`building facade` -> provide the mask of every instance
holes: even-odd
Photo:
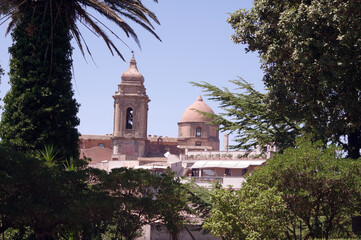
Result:
[[[210,124],[210,120],[206,118],[207,117],[201,113],[210,114],[214,114],[213,110],[205,103],[203,101],[202,97],[199,95],[195,102],[188,107],[184,112],[178,125],[178,145],[180,149],[185,150],[202,150],[219,151],[219,131],[217,126]]]
[[[190,105],[186,108],[178,124],[178,137],[151,136],[147,132],[148,104],[150,100],[146,93],[143,76],[138,70],[134,55],[130,62],[129,69],[121,75],[121,81],[114,96],[114,121],[113,134],[105,135],[80,135],[80,156],[92,159],[89,166],[111,171],[112,168],[127,167],[148,169],[154,172],[160,172],[168,168],[177,173],[178,176],[187,176],[194,179],[199,185],[210,187],[212,182],[219,181],[226,187],[230,185],[238,189],[244,180],[244,175],[258,167],[264,165],[269,157],[276,151],[276,147],[271,145],[247,151],[228,151],[228,135],[225,135],[223,151],[220,151],[219,132],[219,127],[212,124],[206,116],[214,114],[213,110],[206,104],[200,96]]]
[[[146,93],[146,89],[144,85],[144,76],[138,71],[137,64],[133,56],[130,62],[128,70],[121,74],[121,81],[114,96],[114,123],[112,135],[84,135],[80,136],[80,153],[81,157],[87,157],[91,158],[93,163],[97,163],[103,161],[136,161],[140,158],[163,157],[166,152],[177,155],[192,150],[196,150],[219,151],[219,135],[218,126],[210,124],[208,119],[197,111],[214,114],[213,110],[204,102],[201,96],[185,110],[178,124],[178,137],[168,137],[148,135],[147,131],[148,117],[148,104],[150,100]],[[106,149],[111,150],[111,153],[105,150]]]
[[[135,160],[139,157],[146,156],[147,132],[148,104],[150,100],[146,93],[146,90],[144,86],[144,78],[137,68],[136,62],[133,55],[133,57],[130,62],[129,69],[121,75],[121,82],[118,86],[118,90],[113,97],[114,99],[114,123],[112,140],[113,150],[112,160]]]

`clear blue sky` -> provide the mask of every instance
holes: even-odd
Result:
[[[194,102],[199,94],[204,95],[199,88],[193,87],[189,82],[205,81],[220,86],[234,88],[228,81],[235,79],[239,76],[254,84],[258,90],[263,90],[262,73],[257,55],[253,53],[245,53],[244,46],[235,44],[229,39],[234,32],[226,21],[230,14],[241,8],[251,8],[253,0],[228,0],[224,1],[214,0],[159,0],[158,5],[149,0],[144,2],[157,16],[161,23],[155,30],[162,40],[160,42],[143,29],[131,23],[138,35],[141,42],[141,51],[132,39],[122,38],[134,51],[139,70],[145,78],[145,85],[147,93],[151,100],[149,104],[148,134],[165,136],[176,137],[178,129],[177,123],[179,122],[183,112],[190,104]],[[81,121],[79,128],[80,134],[111,134],[113,129],[113,96],[117,89],[121,73],[127,70],[131,56],[130,50],[121,42],[114,40],[128,62],[123,62],[119,57],[111,55],[106,46],[101,39],[92,35],[87,29],[82,29],[92,53],[95,63],[87,56],[87,63],[83,58],[74,42],[74,74],[73,85],[76,99],[81,105],[78,115]],[[4,37],[7,23],[0,26],[0,65],[8,72],[9,57],[7,50],[11,43],[11,36]],[[6,74],[0,86],[0,97],[2,98],[8,89],[8,78]],[[212,102],[203,97],[204,101],[217,113],[221,111],[216,102]],[[121,31],[116,28],[115,32],[122,36]]]

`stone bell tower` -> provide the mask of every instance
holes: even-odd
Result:
[[[147,139],[147,123],[149,98],[146,93],[146,90],[144,86],[144,78],[137,68],[136,62],[133,56],[130,62],[129,69],[121,75],[121,82],[118,86],[118,90],[113,97],[114,99],[114,124],[112,141],[113,145],[113,151],[112,160],[135,160],[139,157],[144,156]]]

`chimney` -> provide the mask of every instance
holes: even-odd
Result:
[[[229,135],[227,132],[225,135],[224,133],[223,144],[223,151],[228,151],[229,143]]]

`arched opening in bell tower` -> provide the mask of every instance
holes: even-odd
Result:
[[[126,129],[133,129],[133,109],[129,107],[126,112]]]

